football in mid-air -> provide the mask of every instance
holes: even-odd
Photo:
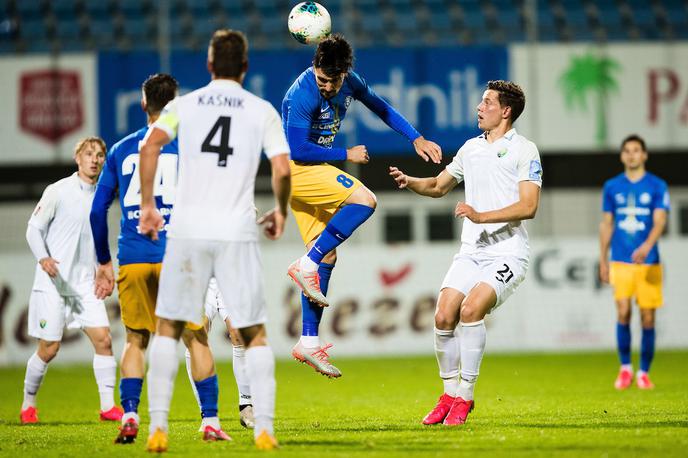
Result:
[[[299,43],[308,44],[317,43],[321,40],[329,35],[331,31],[331,20],[329,12],[320,4],[312,1],[298,3],[291,11],[288,20],[288,27],[291,34]]]

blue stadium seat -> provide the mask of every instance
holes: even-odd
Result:
[[[420,36],[417,17],[413,11],[409,10],[405,12],[396,12],[394,24],[396,29],[405,35],[405,38],[408,38],[408,35],[415,35]]]
[[[130,39],[134,44],[143,46],[148,42],[154,39],[154,37],[152,33],[151,24],[142,17],[130,17],[124,21],[123,28],[124,35]]]
[[[15,3],[15,5],[19,14],[20,18],[25,19],[29,19],[42,18],[42,7],[41,2],[35,1],[20,1]]]
[[[188,5],[189,9],[194,17],[195,18],[201,17],[205,18],[211,15],[213,10],[212,5],[214,3],[213,0],[189,0]]]
[[[260,25],[260,29],[262,33],[267,35],[270,39],[271,42],[276,37],[287,36],[287,27],[284,18],[272,16],[268,17],[261,18]]]
[[[56,22],[56,36],[59,40],[64,41],[77,41],[80,36],[80,28],[79,24],[76,19],[72,18],[69,19],[65,18]]]
[[[281,6],[277,0],[254,0],[253,4],[264,17],[270,17],[281,14]],[[288,12],[284,12],[285,16]]]
[[[485,30],[486,26],[485,18],[480,8],[464,8],[464,26],[470,29]]]
[[[140,18],[144,16],[146,7],[147,7],[147,2],[143,2],[142,0],[118,0],[118,4],[119,8],[126,17]]]
[[[244,16],[248,13],[240,2],[236,0],[220,0],[220,7],[224,12],[230,16]]]
[[[26,19],[22,18],[19,23],[19,36],[23,39],[29,41],[38,41],[45,40],[47,36],[46,32],[47,32],[44,22],[41,18],[28,18]]]
[[[50,5],[57,18],[59,21],[73,19],[77,17],[77,8],[78,10],[77,0],[54,0],[50,2]]]
[[[452,27],[451,17],[445,12],[438,12],[432,11],[430,19],[430,25],[432,29],[441,32],[450,30]]]
[[[100,17],[98,18],[91,18],[89,22],[89,32],[97,47],[107,48],[111,46],[114,41],[114,27],[112,21],[109,17]]]

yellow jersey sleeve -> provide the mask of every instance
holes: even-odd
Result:
[[[179,123],[178,106],[178,98],[176,98],[168,103],[163,110],[160,116],[153,125],[152,127],[161,129],[161,130],[165,131],[171,141],[177,136]]]

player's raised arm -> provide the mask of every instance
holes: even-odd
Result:
[[[389,174],[396,182],[400,189],[407,188],[420,195],[436,198],[444,196],[458,184],[455,178],[445,170],[435,177],[420,178],[408,176],[392,165],[389,169]]]
[[[435,163],[439,164],[441,160],[442,156],[441,148],[435,143],[426,139],[396,110],[385,100],[374,92],[355,72],[351,73],[353,84],[357,86],[356,97],[368,108],[390,127],[408,139],[413,145],[416,152],[423,160],[427,161],[431,160]]]

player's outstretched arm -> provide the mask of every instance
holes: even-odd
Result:
[[[496,210],[484,212],[478,212],[469,205],[463,202],[459,202],[455,208],[455,217],[464,217],[477,224],[492,223],[502,223],[525,220],[534,218],[539,204],[540,191],[540,187],[536,184],[530,181],[521,181],[519,184],[519,200],[513,204],[503,208]]]
[[[272,187],[276,200],[276,206],[271,210],[264,214],[257,222],[264,227],[264,232],[266,236],[272,240],[278,239],[283,233],[285,222],[287,215],[287,208],[291,190],[291,178],[289,160],[289,154],[280,154],[271,158],[272,183]]]
[[[458,184],[456,180],[445,170],[435,177],[419,178],[409,176],[394,166],[389,166],[389,174],[395,181],[400,189],[407,188],[420,195],[432,197],[436,198],[444,196]]]
[[[423,159],[427,162],[431,160],[435,163],[439,164],[442,156],[442,152],[440,146],[433,142],[425,139],[422,135],[413,141],[413,144],[417,154]]]
[[[599,275],[602,283],[609,283],[609,257],[608,257],[611,238],[613,233],[614,219],[612,212],[604,212],[602,220],[599,227],[599,242],[600,246],[599,269]]]
[[[163,130],[153,126],[144,140],[144,143],[140,150],[139,168],[141,188],[141,203],[139,223],[139,232],[150,237],[154,240],[158,240],[158,231],[163,228],[164,219],[157,210],[154,195],[154,181],[158,160],[162,146],[168,143],[170,139],[167,133]]]

